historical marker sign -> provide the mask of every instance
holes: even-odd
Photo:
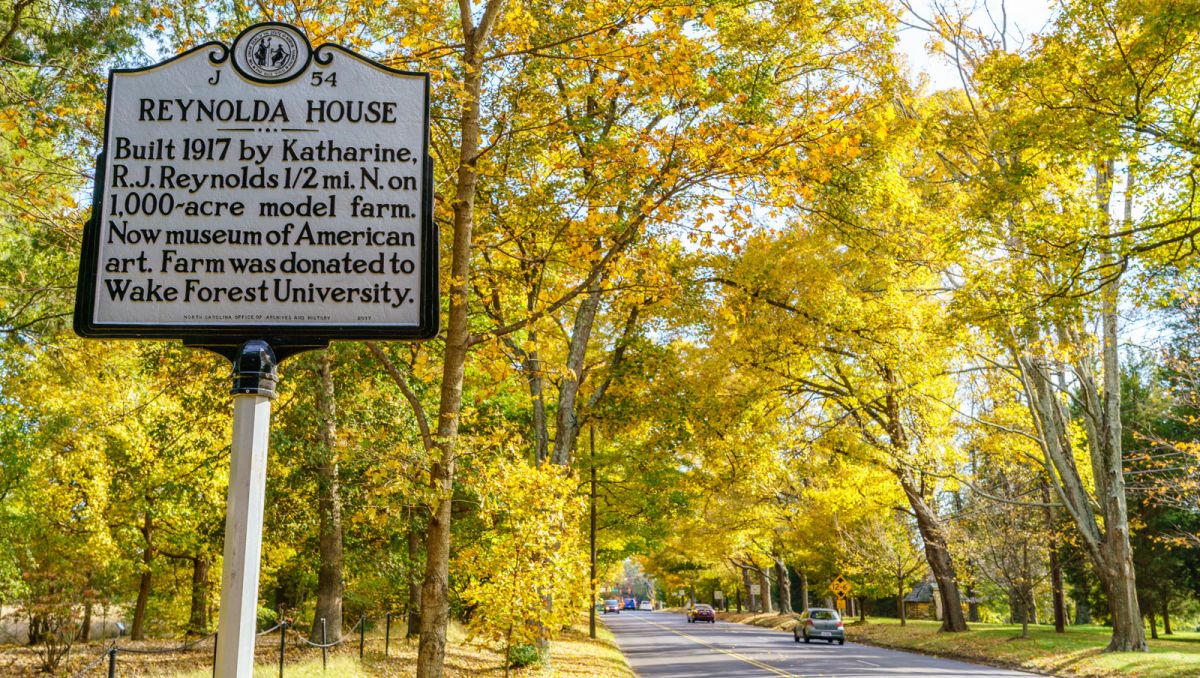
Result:
[[[75,314],[75,331],[89,337],[176,338],[223,353],[234,363],[234,409],[219,621],[214,671],[215,678],[237,678],[252,673],[271,399],[275,398],[277,360],[335,339],[425,339],[438,330],[437,238],[432,222],[432,180],[429,156],[429,75],[396,71],[333,44],[313,48],[299,28],[269,22],[246,28],[230,46],[210,42],[150,68],[111,71],[103,152],[98,162],[92,217],[85,229]]]
[[[181,338],[197,343],[257,338],[279,343],[360,338],[429,338],[438,327],[437,244],[432,219],[432,181],[429,154],[429,75],[394,70],[335,45],[310,46],[305,35],[290,25],[267,23],[247,28],[230,46],[210,42],[150,68],[117,70],[110,75],[104,151],[98,164],[93,215],[85,231],[75,328],[84,337]]]

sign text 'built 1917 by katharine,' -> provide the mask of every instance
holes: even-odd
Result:
[[[432,184],[428,148],[429,76],[394,70],[332,44],[312,49],[298,29],[280,24],[261,24],[240,34],[231,47],[211,42],[151,68],[114,71],[110,77],[104,153],[98,163],[93,216],[86,229],[75,328],[84,336],[179,338],[247,337],[312,339],[427,338],[437,331],[436,233],[432,224]]]

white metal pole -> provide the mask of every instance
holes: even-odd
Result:
[[[233,430],[224,545],[221,599],[216,652],[215,678],[250,678],[253,668],[268,445],[271,402],[275,394],[275,357],[269,345],[258,341],[245,343],[234,361],[234,397]]]
[[[226,520],[220,613],[218,631],[216,678],[238,678],[251,676],[253,664],[265,494],[266,470],[271,398],[255,395],[239,395],[234,397],[233,434]]]

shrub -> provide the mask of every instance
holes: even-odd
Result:
[[[257,606],[256,617],[257,628],[260,632],[274,626],[278,623],[279,619],[277,612],[269,608],[261,606]]]
[[[508,655],[509,668],[520,668],[536,664],[541,663],[542,659],[541,655],[538,649],[535,645],[521,644],[523,645],[514,645],[509,648]]]
[[[466,582],[459,597],[462,608],[469,611],[469,631],[516,647],[551,639],[560,628],[571,623],[589,598],[588,559],[583,533],[577,528],[586,515],[587,504],[576,491],[578,480],[570,471],[545,462],[536,468],[517,455],[487,464],[474,481],[480,497],[474,516],[485,527],[479,541],[458,553],[456,573]]]

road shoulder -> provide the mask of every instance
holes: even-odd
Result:
[[[1105,627],[1068,627],[1066,634],[1056,634],[1049,626],[1030,626],[1030,638],[1020,638],[1020,625],[973,623],[969,632],[961,634],[940,633],[937,621],[911,620],[902,628],[896,619],[874,618],[865,623],[855,620],[846,623],[847,639],[853,642],[894,650],[1044,675],[1054,675],[1066,678],[1113,678],[1136,675],[1142,678],[1171,678],[1182,676],[1200,675],[1200,633],[1177,632],[1175,639],[1150,640],[1150,651],[1145,653],[1103,653],[1110,631]],[[796,625],[795,615],[741,613],[718,613],[718,619],[788,632]]]
[[[848,641],[880,648],[969,663],[1050,676],[1062,674],[1048,672],[1042,667],[973,652],[960,652],[950,648],[943,647],[931,648],[919,642],[906,643],[894,642],[887,637],[871,633],[872,622],[855,620],[845,623],[846,637]],[[725,621],[756,626],[790,633],[798,620],[798,615],[765,614],[761,613],[735,613],[719,612],[718,618]]]

